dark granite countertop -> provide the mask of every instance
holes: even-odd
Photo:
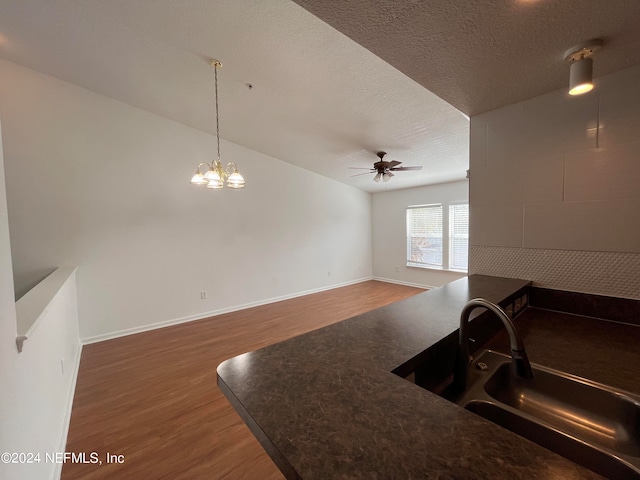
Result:
[[[638,346],[640,339],[640,326],[529,307],[516,319],[517,327],[525,345],[531,362],[595,381],[640,396],[640,350]],[[508,336],[501,331],[485,346],[494,350],[509,354],[509,345]]]
[[[481,297],[497,303],[519,294],[530,285],[528,281],[473,275],[444,286],[347,320],[274,345],[227,360],[218,367],[218,385],[287,478],[322,479],[450,479],[577,479],[602,477],[487,421],[392,373],[399,366],[408,363],[457,329],[461,308],[470,298]],[[533,350],[530,355],[535,363],[536,355]]]

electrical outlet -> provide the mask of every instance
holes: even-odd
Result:
[[[331,271],[328,271],[327,274],[329,278],[331,275]]]
[[[395,271],[398,272],[399,272],[399,268],[400,269],[398,265],[395,266]]]
[[[504,309],[506,314],[511,318],[513,317],[514,310],[513,308],[513,304],[509,304]]]
[[[200,298],[204,300],[205,299],[207,299],[207,292],[205,291],[201,291],[200,294]]]

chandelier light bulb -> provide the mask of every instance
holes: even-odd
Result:
[[[220,181],[220,175],[214,170],[214,166],[211,166],[209,170],[205,173],[204,178],[205,180],[209,182],[213,180]]]
[[[246,187],[245,186],[245,181],[243,177],[239,173],[236,169],[229,177],[227,181],[227,185],[231,188],[237,189]]]
[[[205,180],[203,175],[198,171],[196,171],[196,172],[193,176],[190,183],[196,185],[203,185],[207,183],[207,180]]]

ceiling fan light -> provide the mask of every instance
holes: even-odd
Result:
[[[382,173],[381,175],[381,173],[377,173],[377,174],[374,178],[373,180],[376,182],[380,182],[381,180]]]
[[[387,173],[386,173],[384,174],[383,174],[382,178],[385,183],[389,181],[392,175]]]

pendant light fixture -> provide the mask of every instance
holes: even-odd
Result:
[[[593,39],[573,47],[566,51],[564,57],[565,61],[570,62],[570,78],[569,95],[578,95],[586,93],[593,89],[592,69],[593,61],[590,57],[603,46],[603,41],[599,39]]]
[[[217,158],[210,164],[204,162],[199,164],[191,180],[190,184],[204,186],[210,189],[220,189],[224,188],[225,182],[228,187],[234,189],[245,188],[245,180],[238,171],[237,167],[234,162],[228,163],[225,168],[220,160],[219,112],[218,99],[218,87],[217,70],[222,67],[221,62],[211,58],[210,63],[214,69],[215,75],[215,100],[216,122],[217,154]],[[201,170],[203,166],[208,167],[204,175]]]

